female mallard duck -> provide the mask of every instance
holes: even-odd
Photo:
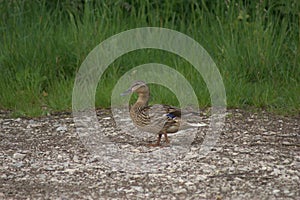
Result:
[[[136,102],[130,109],[130,116],[133,122],[137,128],[143,131],[158,134],[158,138],[156,144],[150,144],[150,146],[160,146],[161,137],[164,135],[166,144],[170,142],[169,141],[167,134],[176,132],[180,129],[193,128],[203,126],[203,124],[195,123],[195,121],[200,122],[200,116],[193,112],[191,112],[184,118],[190,119],[192,116],[193,120],[189,121],[183,121],[181,117],[181,110],[177,108],[168,105],[164,105],[156,104],[152,106],[149,106],[148,103],[150,96],[150,91],[148,87],[145,82],[141,81],[136,81],[128,90],[121,94],[122,96],[134,93],[138,93],[138,98]]]

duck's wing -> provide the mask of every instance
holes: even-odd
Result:
[[[186,112],[185,109],[183,112],[178,108],[167,105],[156,104],[154,105],[145,107],[144,111],[146,112],[150,119],[150,121],[149,125],[152,129],[157,131],[157,133],[161,130],[165,130],[170,133],[178,131],[180,129],[194,128],[202,126],[206,126],[206,124],[201,123],[201,120],[200,113],[189,111]]]
[[[163,105],[168,117],[168,122],[167,120],[166,126],[174,127],[174,125],[178,126],[179,124],[180,128],[180,129],[193,128],[205,126],[207,126],[207,124],[203,123],[202,122],[203,119],[201,118],[200,113],[190,109],[184,109],[182,110],[178,108],[167,105]]]
[[[181,116],[181,112],[178,108],[167,105],[158,104],[154,104],[156,105],[148,106],[145,109],[151,119],[153,118],[159,119],[174,118],[179,117]]]
[[[162,105],[165,111],[166,115],[170,118],[174,118],[179,117],[180,119],[181,115],[181,110],[178,108],[172,106],[166,105]]]
[[[150,123],[149,126],[152,126],[153,130],[154,128],[159,131],[158,132],[164,129],[168,132],[176,132],[179,128],[180,110],[174,107],[166,105],[156,104],[154,105],[145,107],[144,111],[147,112],[148,115],[150,119]]]

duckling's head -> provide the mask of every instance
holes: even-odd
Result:
[[[139,96],[143,96],[145,95],[149,96],[149,89],[145,82],[141,81],[137,81],[133,83],[129,89],[121,94],[123,96],[133,93],[137,93]]]

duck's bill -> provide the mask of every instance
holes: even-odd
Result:
[[[121,96],[125,96],[131,94],[132,93],[131,88],[126,91],[120,94]]]

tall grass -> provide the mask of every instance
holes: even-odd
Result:
[[[25,1],[0,1],[0,109],[8,109],[13,110],[15,115],[25,115],[34,116],[48,113],[52,111],[71,110],[72,89],[76,72],[87,55],[97,44],[116,33],[138,27],[153,26],[169,28],[182,32],[194,38],[206,49],[216,63],[222,75],[225,84],[227,96],[227,103],[229,107],[249,108],[256,107],[286,114],[299,114],[300,106],[300,4],[297,0],[285,1],[219,1],[213,4],[210,0],[194,1],[140,1],[136,0],[118,1]],[[106,107],[110,106],[111,91],[118,79],[127,71],[135,66],[145,63],[154,62],[162,63],[170,66],[182,73],[192,84],[199,99],[199,106],[205,107],[210,105],[210,97],[204,82],[199,79],[199,75],[189,63],[175,55],[157,50],[139,50],[125,55],[118,59],[108,68],[99,84],[96,100],[96,107]],[[177,104],[177,98],[166,89],[151,84],[153,95],[152,102],[159,103]]]

